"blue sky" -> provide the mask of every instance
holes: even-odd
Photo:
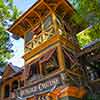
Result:
[[[31,6],[34,5],[32,4],[38,0],[14,0],[14,3],[17,7],[18,8],[22,11],[24,12],[25,11]]]
[[[17,40],[11,39],[11,41],[12,41],[14,45],[12,49],[14,50],[14,57],[13,57],[7,62],[11,62],[15,65],[21,67],[24,65],[24,59],[23,61],[22,57],[24,53],[24,40],[20,38],[21,39]],[[22,14],[24,12],[36,2],[38,0],[14,0],[14,3],[21,12],[22,10]]]

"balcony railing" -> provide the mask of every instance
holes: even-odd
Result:
[[[26,52],[38,46],[49,39],[54,35],[54,33],[44,32],[43,32],[37,36],[30,41],[25,45],[25,52]]]

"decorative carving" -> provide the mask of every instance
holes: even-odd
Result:
[[[25,45],[25,46],[27,50],[32,50],[30,49],[34,48],[38,46],[49,39],[53,36],[53,33],[50,33],[44,32],[42,33],[35,38]]]

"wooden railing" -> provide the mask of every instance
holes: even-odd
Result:
[[[44,32],[41,33],[37,36],[35,37],[30,41],[26,44],[25,45],[25,52],[26,52],[38,46],[52,37],[54,33]]]

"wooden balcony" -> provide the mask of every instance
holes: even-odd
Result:
[[[28,48],[27,53],[26,51],[23,57],[26,61],[32,56],[33,56],[39,52],[40,52],[45,49],[55,44],[59,43],[64,45],[69,48],[75,49],[75,48],[71,41],[67,40],[66,37],[63,36],[59,34],[47,33],[44,34],[46,35],[41,35],[31,41],[27,44],[26,44],[25,48],[26,46]],[[42,40],[41,39],[45,37],[46,38]],[[40,40],[38,40],[39,38]]]
[[[41,33],[37,36],[35,37],[30,41],[26,44],[25,45],[25,53],[30,51],[31,49],[35,48],[49,39],[55,34],[47,32],[43,32]]]

